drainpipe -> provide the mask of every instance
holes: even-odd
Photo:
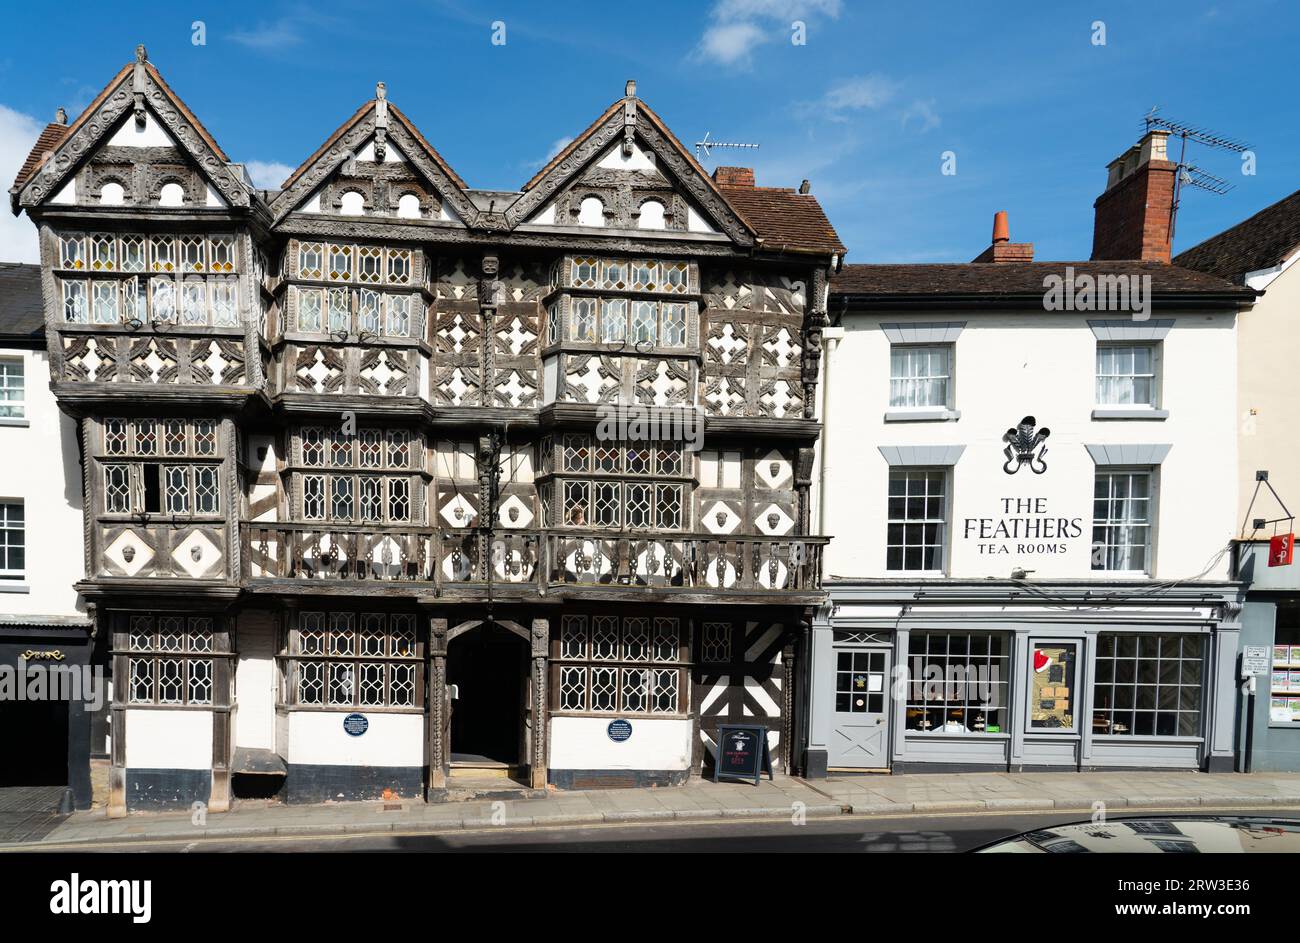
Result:
[[[831,379],[834,355],[844,334],[844,327],[828,327],[823,329],[822,336],[825,346],[822,361],[822,378],[820,393],[821,399],[820,420],[822,424],[821,445],[821,457],[818,481],[818,534],[825,537],[829,516],[827,511],[828,501],[827,485],[829,480],[830,456]]]

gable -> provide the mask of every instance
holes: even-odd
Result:
[[[553,226],[726,235],[739,245],[752,246],[755,233],[704,171],[650,109],[634,95],[634,87],[629,85],[628,96],[614,105],[527,183],[522,196],[505,211],[508,225]]]
[[[478,216],[464,189],[464,184],[401,113],[387,102],[381,85],[377,99],[367,103],[345,123],[291,176],[272,206],[277,222],[292,212],[460,223]]]
[[[657,154],[635,138],[628,148],[621,142],[610,145],[541,209],[522,222],[527,225],[605,228],[652,231],[675,231],[718,235],[720,228],[683,189],[659,169]]]
[[[39,156],[31,173],[11,190],[15,210],[45,203],[84,205],[128,205],[136,207],[183,207],[206,208],[248,207],[252,190],[204,128],[144,58],[140,48],[135,63],[124,68],[70,127],[48,154]]]

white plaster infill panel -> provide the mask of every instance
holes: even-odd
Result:
[[[549,764],[552,769],[563,770],[684,770],[690,767],[692,722],[688,719],[621,717],[598,718],[557,716],[551,718]],[[615,719],[627,720],[632,725],[632,736],[625,741],[617,742],[610,739],[607,732],[608,724]]]
[[[290,764],[313,765],[396,767],[418,767],[424,764],[424,715],[420,713],[392,713],[343,710],[317,711],[296,710],[289,713],[289,727],[286,761]],[[366,732],[358,737],[345,733],[343,719],[351,713],[362,713],[370,723]]]
[[[190,709],[129,709],[125,712],[126,746],[125,766],[131,769],[211,769],[213,755],[213,723],[211,711]]]

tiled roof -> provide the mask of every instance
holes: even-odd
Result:
[[[721,186],[720,190],[726,199],[760,236],[767,250],[778,251],[784,249],[795,251],[843,254],[846,250],[815,197],[786,188]]]
[[[24,162],[20,168],[13,184],[13,188],[19,188],[29,179],[43,160],[46,153],[54,150],[63,139],[68,131],[68,126],[64,124],[50,123],[43,129]]]
[[[1178,255],[1174,260],[1175,264],[1215,275],[1242,285],[1246,273],[1278,266],[1300,248],[1300,190],[1219,234]]]
[[[1220,296],[1251,300],[1254,292],[1217,276],[1166,263],[1151,261],[1080,261],[1076,262],[898,264],[863,264],[847,265],[831,279],[831,294],[877,300],[942,297],[983,299],[1041,297],[1046,289],[1043,279],[1052,274],[1065,277],[1067,265],[1076,275],[1150,275],[1152,292],[1157,295]]]
[[[39,265],[19,263],[0,263],[0,337],[40,338],[44,330],[41,288],[41,270]]]

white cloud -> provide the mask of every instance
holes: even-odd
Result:
[[[831,86],[824,98],[824,105],[833,112],[879,108],[891,100],[898,91],[899,84],[893,80],[879,74],[869,74],[840,80]]]
[[[293,22],[288,19],[282,19],[276,22],[260,23],[250,29],[231,33],[231,40],[247,47],[264,51],[297,45],[303,41],[303,37]]]
[[[5,191],[11,186],[19,170],[45,125],[34,118],[0,105],[0,180]],[[39,262],[37,230],[25,213],[15,218],[6,204],[0,211],[0,262]]]
[[[557,155],[575,139],[571,136],[565,136],[555,140],[544,157],[538,160],[531,160],[522,162],[521,167],[526,170],[535,172],[541,168]]]
[[[796,20],[805,23],[815,16],[838,17],[841,9],[841,0],[717,0],[710,14],[710,24],[705,30],[693,53],[695,59],[744,69],[751,65],[753,52],[760,46],[789,35]]]
[[[901,117],[903,126],[906,127],[915,120],[919,125],[919,130],[923,132],[938,127],[942,121],[935,109],[935,99],[916,100],[904,110]]]
[[[737,22],[711,26],[704,34],[697,49],[697,56],[701,59],[726,65],[748,64],[753,50],[770,39],[759,26],[751,22]]]
[[[245,163],[245,167],[254,185],[261,189],[279,189],[283,183],[293,172],[295,168],[283,163],[253,160]]]

